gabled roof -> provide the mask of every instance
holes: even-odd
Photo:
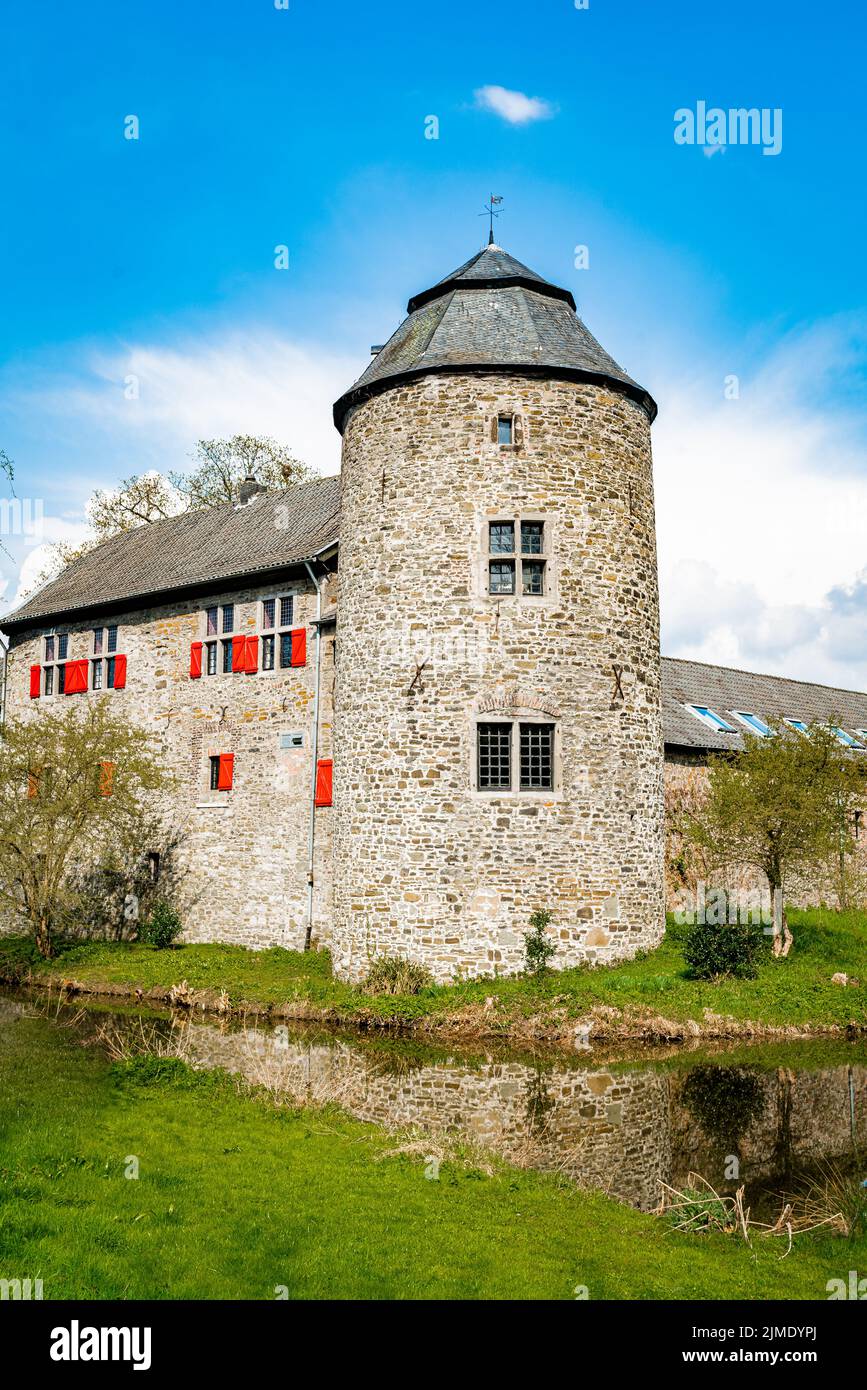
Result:
[[[733,725],[740,727],[732,715],[733,711],[755,714],[764,719],[800,719],[806,723],[834,721],[850,734],[859,728],[867,729],[867,694],[770,675],[764,675],[675,658],[662,658],[662,701],[664,740],[667,745],[719,751],[744,747],[741,734],[727,734],[712,729],[684,706],[697,705],[709,708]]]
[[[211,585],[290,567],[312,558],[339,539],[340,478],[336,475],[312,480],[284,492],[258,492],[247,505],[227,504],[196,510],[116,535],[76,561],[11,614],[0,620],[0,626],[10,631],[93,608],[106,608],[117,603]]]
[[[350,408],[393,386],[427,373],[510,371],[520,375],[602,383],[621,391],[644,407],[652,421],[657,407],[647,392],[633,380],[601,346],[577,316],[572,293],[549,282],[494,245],[490,245],[432,287],[410,298],[407,317],[350,389],[334,405],[334,421],[341,433]]]

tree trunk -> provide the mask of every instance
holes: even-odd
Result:
[[[41,956],[46,959],[50,958],[52,954],[51,938],[50,933],[50,923],[47,917],[40,916],[36,922],[35,937],[37,948]]]
[[[793,937],[788,924],[782,881],[779,876],[768,874],[771,890],[774,931],[773,938],[773,955],[778,958],[784,958],[788,956],[793,943]]]

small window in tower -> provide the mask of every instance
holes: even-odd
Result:
[[[527,723],[520,725],[520,790],[551,790],[553,786],[553,756],[554,726],[550,724]]]
[[[515,525],[511,520],[502,522],[495,522],[490,524],[490,554],[514,554]]]
[[[220,766],[220,755],[212,755],[209,760],[210,766],[210,773],[209,784],[211,792],[219,789]]]
[[[206,609],[206,635],[211,636],[217,634],[218,620],[218,610],[216,606],[212,606]]]
[[[478,787],[481,791],[511,789],[511,723],[498,723],[496,724],[478,724],[477,729]]]
[[[539,596],[544,595],[544,562],[540,561],[527,562],[525,560],[522,564],[522,577],[523,591],[524,595]]]
[[[503,445],[511,445],[513,442],[514,428],[514,420],[512,416],[498,416],[497,434],[498,444]]]
[[[490,577],[489,590],[491,594],[513,594],[515,590],[515,568],[514,561],[491,561],[490,566]]]
[[[230,633],[234,631],[234,604],[225,604],[222,608],[222,633]]]
[[[231,639],[221,641],[222,655],[222,673],[232,673],[232,651],[233,645]]]
[[[206,645],[206,669],[209,676],[217,674],[217,642],[208,642]]]

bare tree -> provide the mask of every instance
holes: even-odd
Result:
[[[144,818],[148,797],[171,784],[150,736],[112,711],[105,697],[81,708],[7,722],[0,748],[0,898],[29,921],[39,952],[46,958],[52,953],[52,931],[68,909],[72,878],[82,865],[98,861],[110,844],[130,840],[134,826]]]
[[[171,474],[171,481],[193,509],[237,500],[240,484],[248,477],[254,477],[265,489],[278,490],[294,486],[310,477],[310,470],[285,447],[270,437],[238,434],[229,439],[198,440],[194,457],[197,466],[188,474]]]

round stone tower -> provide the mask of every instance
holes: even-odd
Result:
[[[427,966],[438,980],[523,969],[531,913],[549,911],[555,965],[612,961],[658,942],[663,929],[662,758],[657,578],[650,439],[655,403],[602,349],[577,316],[571,293],[546,281],[493,244],[435,286],[409,300],[408,316],[334,410],[343,443],[334,760],[334,964],[343,977],[360,978],[374,956],[401,956]]]

